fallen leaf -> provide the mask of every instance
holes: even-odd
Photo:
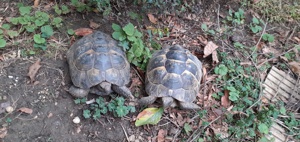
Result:
[[[157,18],[156,18],[151,14],[150,13],[148,14],[147,15],[151,23],[152,22],[154,24],[158,23],[157,22]]]
[[[55,3],[51,2],[50,3],[45,6],[44,5],[44,10],[49,11],[47,10],[51,10],[50,9],[54,4]]]
[[[25,113],[30,114],[32,114],[33,110],[29,108],[23,107],[21,108],[18,109],[18,110]]]
[[[162,129],[160,129],[157,136],[157,142],[164,142],[165,140],[166,131]]]
[[[177,115],[178,115],[176,120],[179,126],[183,126],[184,124],[185,122],[186,124],[186,119],[184,119],[180,113],[177,113]]]
[[[80,36],[85,36],[90,34],[93,33],[93,30],[89,28],[81,28],[74,30],[75,34],[75,35]]]
[[[100,25],[96,23],[91,20],[88,22],[90,22],[89,26],[93,29],[96,29],[100,27]]]
[[[212,59],[214,64],[218,64],[219,62],[217,54],[217,53],[216,49],[215,51],[213,51],[212,55]]]
[[[203,65],[202,70],[202,75],[203,73],[202,77],[203,75],[202,79],[202,83],[206,82],[207,76],[207,71],[205,67]]]
[[[289,64],[292,71],[300,76],[300,62],[298,62],[292,61],[294,62],[290,62]]]
[[[5,137],[7,134],[7,129],[8,128],[4,127],[0,129],[0,137],[1,139]]]
[[[38,7],[38,6],[40,2],[40,0],[34,0],[34,6],[35,8]]]
[[[160,120],[163,113],[163,108],[147,108],[145,109],[141,112],[138,114],[137,119],[135,123],[135,126],[139,126],[147,124],[157,124]]]
[[[218,47],[216,44],[211,41],[209,41],[204,48],[204,56],[203,57],[205,58],[213,53]]]
[[[197,38],[203,45],[207,45],[208,42],[206,38],[201,35],[199,36],[197,36]]]
[[[231,102],[230,103],[229,96],[229,92],[230,91],[226,90],[225,89],[224,94],[221,98],[221,105],[225,107],[225,108],[229,107]]]
[[[40,68],[41,67],[40,63],[40,59],[39,58],[36,62],[29,67],[29,71],[27,75],[28,76],[29,76],[31,81],[29,82],[33,83],[35,80],[35,76]]]

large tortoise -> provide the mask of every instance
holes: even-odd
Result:
[[[164,108],[169,107],[173,107],[177,106],[183,109],[200,109],[200,107],[193,103],[199,91],[202,74],[202,64],[197,57],[193,55],[187,50],[178,45],[173,45],[175,46],[170,46],[163,49],[154,53],[152,58],[150,59],[147,67],[146,78],[146,93],[150,96],[141,98],[139,101],[140,104],[147,105],[153,103],[156,99],[161,98],[162,102]]]
[[[129,83],[130,79],[130,65],[126,58],[125,54],[122,50],[117,44],[118,43],[108,35],[99,31],[93,33],[82,38],[72,45],[70,49],[67,52],[67,58],[69,66],[71,78],[74,85],[69,88],[69,93],[75,97],[84,97],[88,95],[88,93],[93,93],[99,95],[107,95],[113,92],[113,91],[119,94],[124,96],[134,98],[130,91],[125,85]]]

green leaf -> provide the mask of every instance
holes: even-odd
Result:
[[[233,101],[237,101],[238,99],[239,94],[235,92],[231,92],[229,93],[230,97],[229,95],[229,100]]]
[[[37,27],[34,25],[26,25],[25,28],[27,32],[34,32]]]
[[[137,119],[135,123],[135,126],[141,126],[147,124],[157,124],[160,120],[162,116],[163,112],[163,108],[147,108],[145,109],[141,112],[138,114]]]
[[[263,34],[262,38],[264,38],[262,39],[269,42],[273,42],[274,40],[274,36],[270,34],[266,34],[268,33],[264,34]]]
[[[2,27],[4,29],[9,30],[11,26],[10,24],[3,24]]]
[[[35,21],[35,25],[40,27],[41,26],[45,24],[45,22],[37,19]]]
[[[20,34],[16,31],[10,30],[7,30],[7,33],[11,39],[12,38],[16,37]]]
[[[63,21],[62,18],[59,17],[55,17],[52,22],[52,25],[56,25],[54,26],[58,28],[63,24],[61,22]]]
[[[73,29],[68,29],[67,32],[69,35],[74,35],[75,33]]]
[[[31,8],[30,6],[26,6],[24,7],[25,6],[19,8],[19,10],[20,14],[23,15],[30,14]]]
[[[121,43],[120,41],[118,45],[122,47],[123,49],[123,51],[127,51],[129,48],[129,42],[127,41],[121,41]]]
[[[33,38],[35,42],[36,43],[41,44],[46,42],[45,38],[42,38],[40,34],[35,34]]]
[[[135,30],[134,35],[135,37],[140,38],[142,37],[142,33],[137,30]]]
[[[93,115],[93,119],[96,120],[100,118],[101,116],[101,110],[97,108],[94,113]]]
[[[280,109],[280,113],[284,115],[286,115],[286,110],[284,106],[281,106]]]
[[[61,9],[63,14],[66,14],[70,12],[69,8],[67,6],[63,5],[62,4]]]
[[[41,27],[42,37],[47,38],[48,38],[53,35],[53,28],[49,25],[44,25],[46,26]]]
[[[134,36],[127,36],[127,38],[128,40],[133,42],[137,40]]]
[[[206,32],[207,30],[208,32],[208,28],[206,24],[201,24],[201,29]]]
[[[205,142],[203,138],[199,138],[198,141],[199,142]]]
[[[264,134],[268,134],[269,132],[268,126],[266,124],[262,123],[261,122],[258,126],[259,131]]]
[[[83,110],[83,114],[84,118],[88,119],[89,118],[91,117],[91,113],[90,110],[86,109],[87,110]]]
[[[123,106],[125,101],[126,100],[122,97],[118,97],[114,100],[116,100],[116,104],[119,106]]]
[[[33,47],[34,45],[34,48],[38,49],[42,49],[44,52],[47,48],[46,43],[40,44],[34,43]]]
[[[192,130],[191,126],[187,123],[184,124],[184,129],[187,134],[190,134],[188,133],[192,131]]]
[[[35,55],[37,53],[35,51],[31,50],[29,52],[30,55]]]
[[[227,74],[228,70],[228,68],[223,64],[220,65],[214,69],[214,71],[215,73],[220,75],[223,76]]]
[[[117,117],[121,117],[126,116],[129,112],[129,111],[126,106],[117,106],[116,111]]]
[[[113,32],[112,37],[117,40],[122,41],[126,39],[126,35],[121,31],[120,32],[116,31],[117,32]]]
[[[124,32],[128,35],[131,36],[134,34],[135,29],[133,24],[132,23],[128,23],[125,27],[123,27]]]
[[[118,32],[122,31],[122,29],[120,25],[114,23],[113,22],[112,27],[114,31],[120,31]]]
[[[6,46],[6,41],[4,39],[0,39],[0,48],[2,48]]]
[[[63,10],[60,10],[57,4],[52,8],[54,9],[56,14],[61,15],[62,11]]]
[[[252,19],[252,23],[257,24],[259,24],[259,20],[257,18],[253,17]]]
[[[74,102],[76,104],[80,104],[81,100],[80,102],[81,99],[79,98],[77,99],[75,99]]]
[[[258,142],[270,142],[270,140],[269,140],[264,136],[261,138],[260,138]],[[271,141],[272,141],[272,140],[271,139]]]
[[[19,21],[19,18],[11,18],[10,21],[13,25],[17,25]]]

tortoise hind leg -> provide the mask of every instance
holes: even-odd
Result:
[[[130,88],[128,88],[125,86],[119,86],[112,84],[112,86],[113,92],[114,90],[117,94],[122,95],[125,97],[133,99],[134,97],[129,89]]]
[[[164,108],[173,107],[174,107],[174,99],[171,97],[162,97],[162,103]]]
[[[201,109],[199,106],[193,103],[189,102],[179,102],[178,104],[181,109],[191,110],[195,109],[193,110],[197,110]]]
[[[139,101],[138,99],[138,104],[141,105],[148,105],[154,103],[156,101],[157,97],[152,96],[148,96],[146,97],[142,97]]]
[[[71,86],[69,89],[69,91],[68,91],[73,97],[82,98],[87,96],[90,90],[91,89],[85,89],[79,88],[75,86]]]

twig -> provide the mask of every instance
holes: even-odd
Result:
[[[273,57],[267,60],[266,60],[258,65],[258,67],[259,67],[267,62],[268,62],[283,55],[295,49],[296,47],[296,46],[292,48],[287,51],[282,53],[279,55]]]
[[[284,45],[287,45],[288,42],[294,34],[297,27],[296,25],[293,29],[292,33],[290,35],[285,41]]]
[[[143,79],[140,75],[136,68],[132,67],[131,67],[136,73],[141,81],[142,81],[143,85],[145,83]]]
[[[250,56],[252,56],[256,50],[265,32],[266,31],[267,23],[264,23],[263,21],[264,27],[262,33],[260,37],[255,46],[255,50],[252,52]],[[248,58],[249,58],[249,57],[248,56]]]
[[[126,131],[121,123],[120,124],[123,130],[125,135],[128,142],[130,142]]]
[[[176,142],[176,139],[182,130],[182,128],[178,130],[172,140],[172,142]]]

